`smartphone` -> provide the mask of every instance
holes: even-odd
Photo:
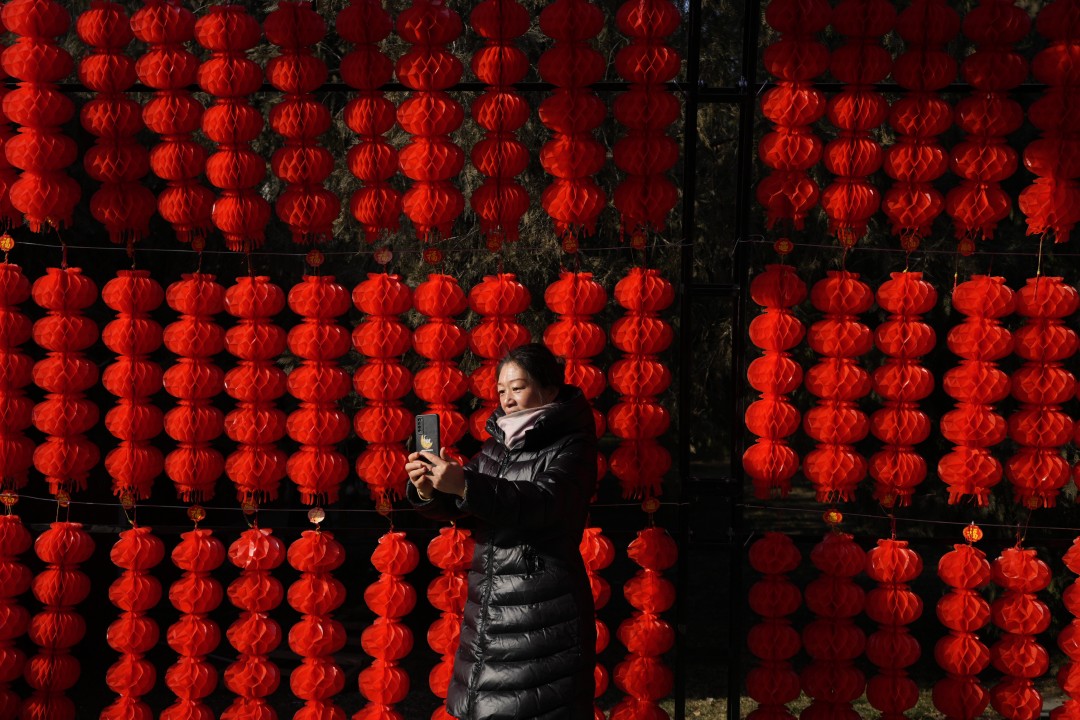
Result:
[[[416,415],[415,421],[415,451],[420,452],[429,452],[436,455],[440,454],[439,419],[438,413]]]

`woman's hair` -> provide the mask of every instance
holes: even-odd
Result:
[[[529,343],[510,350],[499,362],[496,371],[496,376],[501,373],[502,368],[509,363],[517,364],[542,388],[560,387],[564,381],[564,373],[563,368],[556,357],[545,345],[538,343]]]

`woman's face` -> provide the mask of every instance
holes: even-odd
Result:
[[[497,386],[500,405],[507,414],[539,407],[548,403],[554,399],[555,389],[549,389],[541,388],[525,370],[515,363],[507,362],[502,368],[497,379]]]

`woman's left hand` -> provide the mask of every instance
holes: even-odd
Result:
[[[421,453],[423,460],[431,465],[427,473],[430,477],[432,485],[441,492],[461,497],[465,497],[466,483],[462,466],[448,456],[445,447],[439,456],[429,452]]]

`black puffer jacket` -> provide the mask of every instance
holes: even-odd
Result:
[[[468,582],[469,594],[447,702],[448,713],[462,720],[591,720],[594,689],[595,635],[593,601],[579,547],[596,478],[596,445],[594,419],[589,404],[578,388],[565,385],[552,406],[512,449],[504,447],[502,430],[495,421],[504,414],[498,409],[485,427],[492,436],[465,468],[467,487],[465,500],[438,492],[424,504],[409,484],[409,498],[421,513],[436,520],[458,520],[472,530],[476,545]]]

